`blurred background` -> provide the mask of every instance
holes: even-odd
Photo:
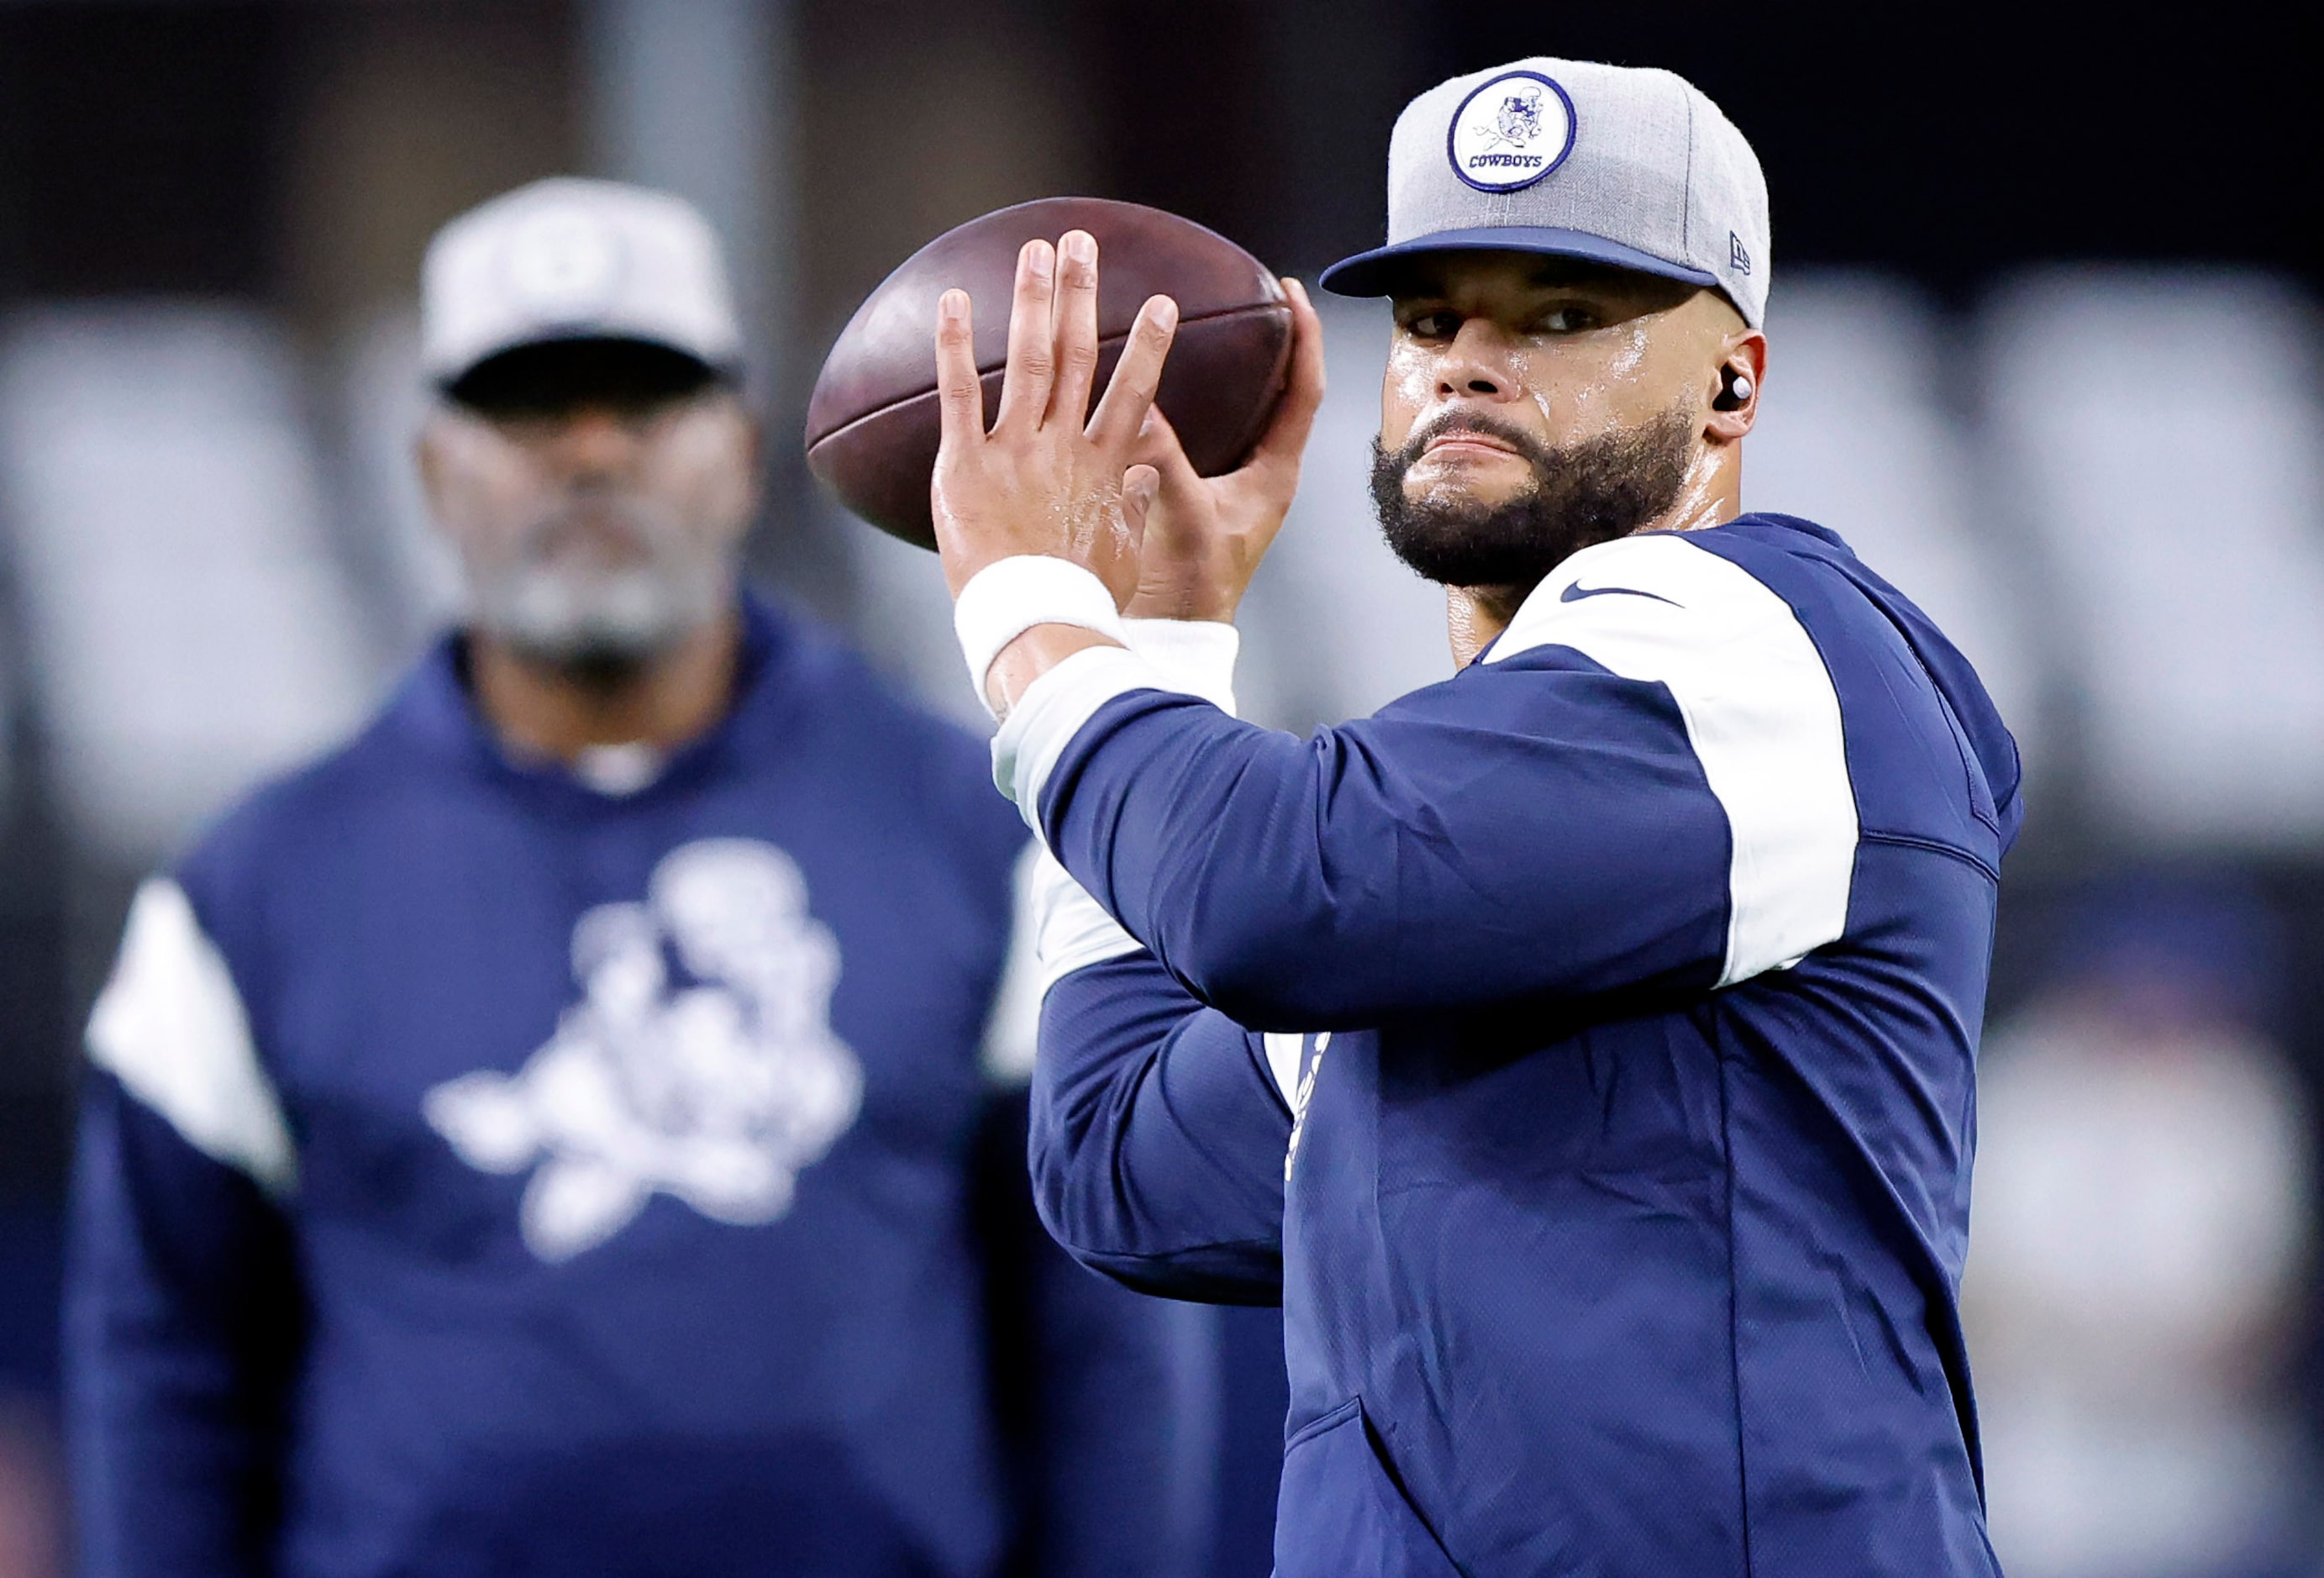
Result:
[[[1078,191],[1176,208],[1302,274],[1379,240],[1388,129],[1406,97],[1443,77],[1534,51],[1673,67],[1702,85],[1757,143],[1774,192],[1775,272],[1766,416],[1748,451],[1748,503],[1822,521],[1928,608],[1977,660],[2025,748],[2032,817],[2006,881],[1987,1054],[1969,1299],[1997,1547],[2019,1578],[2324,1572],[2316,1462],[2324,1430],[2324,1292],[2315,1252],[2324,1074],[2324,391],[2317,313],[2324,189],[2311,171],[2313,82],[2261,8],[2215,4],[2199,20],[1963,14],[1667,5],[1486,8],[1431,0],[329,0],[253,4],[0,1],[0,1578],[60,1570],[53,1304],[79,1023],[106,967],[131,886],[243,787],[349,729],[455,604],[412,479],[418,261],[433,228],[475,201],[540,174],[590,171],[672,187],[708,211],[735,261],[771,443],[760,578],[833,621],[954,716],[981,720],[960,677],[935,561],[846,521],[813,492],[796,437],[819,357],[862,295],[922,241],[1001,203]],[[1248,607],[1246,711],[1293,729],[1365,711],[1447,669],[1439,601],[1379,546],[1362,485],[1386,319],[1376,307],[1333,303],[1327,318],[1333,389],[1293,524]],[[1260,1573],[1274,1464],[1259,1445],[1219,1466],[1221,1572]],[[1275,1335],[1262,1315],[1227,1324],[1231,1364],[1264,1366]]]

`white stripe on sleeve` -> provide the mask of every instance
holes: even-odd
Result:
[[[1785,601],[1738,566],[1674,534],[1651,534],[1599,545],[1571,557],[1529,595],[1487,660],[1499,661],[1545,645],[1566,646],[1622,678],[1664,684],[1678,703],[1694,753],[1730,827],[1729,926],[1721,986],[1790,965],[1844,932],[1858,830],[1837,692],[1811,636]]]
[[[1036,854],[1033,881],[1039,994],[1043,996],[1059,979],[1085,967],[1138,952],[1141,946],[1074,880],[1045,848]]]
[[[143,883],[132,903],[118,960],[92,1014],[86,1038],[91,1062],[115,1076],[132,1094],[171,1124],[190,1145],[216,1161],[242,1170],[279,1198],[295,1190],[297,1172],[295,1149],[275,1090],[260,1063],[242,1001],[224,958],[202,928],[184,891],[173,881],[156,877]]]
[[[1037,938],[1039,995],[1059,980],[1078,969],[1137,952],[1140,946],[1043,849],[1032,856],[1028,874],[1033,936]],[[1231,715],[1234,715],[1233,676],[1240,639],[1232,625],[1210,622],[1125,620],[1130,651],[1148,662],[1161,686],[1207,699]]]
[[[1011,931],[1001,973],[988,1015],[981,1058],[988,1082],[1001,1087],[1021,1086],[1031,1075],[1037,1042],[1041,997],[1048,984],[1041,971],[1038,947],[1041,914],[1041,863],[1054,863],[1037,843],[1028,844],[1020,854],[1011,876],[1013,900]]]

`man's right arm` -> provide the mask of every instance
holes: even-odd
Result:
[[[280,1202],[292,1185],[292,1151],[272,1093],[259,1067],[230,975],[176,884],[155,881],[140,891],[115,974],[91,1019],[89,1079],[77,1151],[63,1339],[81,1572],[94,1575],[268,1571],[280,1495],[279,1453],[302,1317],[290,1231]]]
[[[1798,610],[1716,545],[1661,533],[1587,549],[1535,591],[1492,652],[1451,679],[1305,742],[1238,723],[1131,651],[1102,647],[1075,653],[1023,691],[995,743],[996,773],[1066,869],[1202,1001],[1259,1029],[1336,1030],[1521,1004],[1569,1004],[1645,992],[1703,992],[1784,968],[1844,935],[1859,833],[1838,688]]]
[[[1084,1263],[1142,1291],[1207,1302],[1269,1306],[1279,1302],[1284,1178],[1296,1068],[1277,1068],[1269,1043],[1198,1001],[1042,851],[1030,869],[1028,895],[1041,974],[1040,1051],[1033,1074],[1030,1158],[1037,1204],[1052,1236]],[[1225,623],[1135,619],[1128,625],[1133,646],[1189,691],[1231,713],[1236,634]]]

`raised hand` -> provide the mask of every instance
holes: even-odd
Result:
[[[1279,529],[1296,491],[1303,453],[1323,393],[1324,372],[1320,321],[1301,283],[1288,277],[1282,281],[1293,311],[1295,334],[1288,382],[1268,429],[1243,466],[1213,479],[1198,476],[1158,407],[1148,414],[1135,458],[1157,469],[1158,492],[1145,512],[1137,590],[1123,610],[1131,616],[1231,623],[1237,606]]]
[[[981,568],[1007,557],[1036,554],[1066,559],[1093,571],[1122,604],[1139,586],[1140,518],[1158,485],[1156,470],[1135,455],[1176,328],[1177,308],[1167,297],[1152,297],[1140,309],[1110,383],[1093,412],[1089,408],[1098,359],[1096,243],[1086,232],[1073,231],[1055,247],[1038,239],[1023,247],[1018,263],[1002,390],[995,421],[988,434],[974,355],[971,302],[964,291],[948,291],[940,300],[936,337],[942,438],[930,488],[936,535],[949,585],[955,595]]]

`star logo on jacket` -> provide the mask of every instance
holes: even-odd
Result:
[[[585,912],[574,928],[571,962],[581,996],[515,1074],[480,1070],[434,1087],[422,1101],[426,1120],[468,1165],[496,1175],[530,1171],[519,1217],[524,1243],[542,1261],[562,1261],[604,1242],[632,1223],[656,1192],[670,1195],[709,1219],[741,1225],[771,1223],[790,1209],[799,1172],[822,1158],[856,1118],[862,1098],[862,1066],[828,1024],[828,1001],[841,965],[835,938],[809,911],[804,877],[784,852],[758,840],[713,839],[684,844],[663,858],[651,875],[646,902],[605,904]]]

